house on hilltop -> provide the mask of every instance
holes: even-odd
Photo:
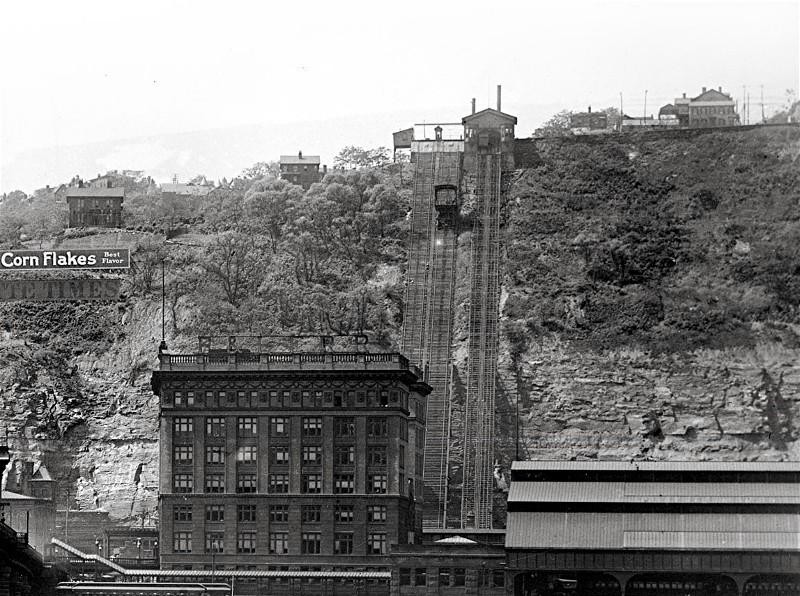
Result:
[[[280,178],[301,186],[307,190],[312,184],[320,181],[320,156],[316,155],[312,155],[304,156],[301,150],[297,155],[280,155]],[[322,173],[324,175],[328,169],[325,167]]]
[[[124,200],[125,188],[99,188],[87,187],[85,188],[68,188],[66,199],[69,209],[69,227],[100,227],[117,228],[122,226],[122,204]]]
[[[736,103],[729,94],[723,93],[721,85],[716,90],[703,87],[701,94],[693,98],[687,98],[684,92],[681,98],[676,98],[674,104],[668,104],[662,107],[659,112],[659,119],[668,119],[677,118],[681,127],[702,128],[712,127],[735,126],[740,125],[740,119],[736,109]]]

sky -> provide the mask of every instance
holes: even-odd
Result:
[[[767,116],[786,102],[786,89],[800,90],[800,0],[707,1],[697,0],[422,1],[386,2],[349,0],[296,2],[140,0],[110,2],[90,0],[33,0],[0,4],[0,191],[27,190],[67,181],[75,172],[87,178],[110,168],[145,169],[160,181],[172,171],[182,178],[201,172],[215,178],[234,175],[255,161],[276,159],[282,153],[320,154],[329,164],[340,147],[390,145],[392,132],[422,121],[457,121],[469,112],[472,96],[480,109],[494,105],[496,84],[503,84],[503,111],[519,116],[517,137],[529,136],[544,120],[561,109],[581,110],[621,105],[628,114],[651,114],[683,92],[696,96],[703,87],[721,87],[741,102],[745,85],[751,97],[751,121],[759,117],[762,84]]]

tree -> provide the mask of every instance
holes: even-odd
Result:
[[[270,247],[273,253],[277,253],[279,243],[283,235],[283,228],[286,223],[292,207],[302,201],[303,189],[284,180],[267,178],[262,178],[254,182],[245,194],[244,201],[247,216],[248,227],[255,233],[266,233],[269,239]]]
[[[245,169],[241,172],[241,177],[246,180],[254,180],[266,177],[278,178],[280,175],[280,166],[278,162],[274,161],[267,162],[263,161],[260,161]]]
[[[233,308],[239,308],[246,296],[254,292],[260,282],[262,263],[265,255],[260,252],[255,239],[252,235],[233,231],[220,233],[206,249],[205,256],[201,265],[209,275],[212,282],[222,291],[223,297]]]
[[[334,159],[334,166],[343,169],[368,168],[376,168],[381,167],[389,163],[389,150],[385,147],[380,147],[373,149],[365,149],[361,147],[353,146],[345,146],[337,155]]]
[[[534,136],[541,137],[546,137],[567,136],[571,134],[570,129],[571,119],[573,112],[566,110],[562,110],[553,116],[548,120],[539,128],[534,131]]]

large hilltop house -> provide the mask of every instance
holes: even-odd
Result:
[[[736,110],[736,103],[729,94],[724,93],[721,86],[715,90],[703,87],[701,94],[693,98],[687,98],[685,92],[680,98],[676,98],[674,104],[668,104],[662,107],[659,112],[659,116],[677,117],[681,127],[699,128],[736,126],[740,124],[740,118]]]
[[[122,226],[122,204],[124,200],[125,192],[124,188],[110,188],[87,187],[83,188],[70,188],[67,192],[66,200],[69,207],[69,227],[100,227],[117,228]]]
[[[320,181],[320,156],[316,155],[304,155],[300,150],[297,155],[280,155],[280,178],[300,186],[307,190],[312,184]],[[326,172],[326,167],[322,173]]]

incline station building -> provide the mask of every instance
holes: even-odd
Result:
[[[515,461],[507,508],[506,561],[515,596],[562,594],[602,596],[788,596],[800,593],[800,468],[796,462],[637,462],[603,461]]]

